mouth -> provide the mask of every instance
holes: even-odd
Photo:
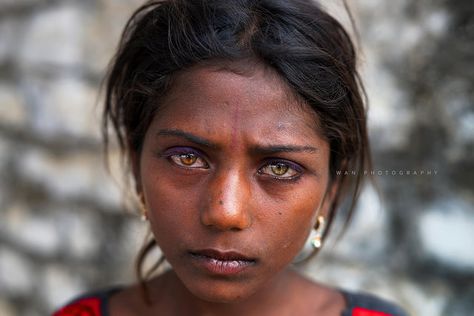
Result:
[[[205,250],[190,251],[189,253],[191,257],[196,263],[199,266],[211,274],[220,275],[234,275],[242,272],[248,268],[256,264],[257,260],[234,251],[220,251],[213,249],[203,249]]]

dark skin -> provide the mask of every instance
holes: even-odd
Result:
[[[141,153],[131,155],[138,191],[143,194],[152,231],[157,242],[173,269],[149,281],[153,304],[146,307],[137,287],[131,287],[113,296],[111,302],[111,315],[300,315],[340,315],[345,304],[342,294],[305,278],[291,268],[291,262],[303,246],[318,215],[326,216],[332,193],[324,200],[325,191],[332,192],[329,188],[329,144],[318,131],[317,119],[308,106],[297,100],[283,81],[272,71],[261,66],[238,73],[210,65],[195,67],[179,75],[146,133]],[[252,264],[242,271],[231,275],[219,275],[202,268],[190,254],[193,250],[210,248],[224,251],[235,251],[252,259]]]

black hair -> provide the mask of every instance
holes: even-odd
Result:
[[[129,157],[131,153],[140,154],[145,134],[155,114],[160,108],[160,100],[167,94],[177,73],[204,62],[254,60],[273,69],[287,84],[295,94],[308,104],[317,116],[320,129],[330,146],[330,163],[329,168],[331,185],[337,185],[337,190],[331,204],[328,222],[329,229],[342,198],[349,197],[350,203],[347,222],[351,216],[361,188],[362,171],[355,177],[337,176],[336,171],[365,170],[371,165],[370,152],[366,126],[366,97],[357,69],[357,59],[355,47],[346,29],[314,0],[162,0],[147,2],[134,13],[127,23],[106,80],[106,96],[103,120],[103,133],[106,147],[109,141],[108,135],[109,125],[113,127],[123,154]],[[151,240],[140,252],[137,264],[138,277],[143,281],[141,266],[146,256],[155,244]]]

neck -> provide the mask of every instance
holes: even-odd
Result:
[[[203,300],[197,297],[190,292],[172,270],[168,271],[161,278],[161,284],[160,288],[165,290],[158,291],[164,296],[162,302],[166,304],[172,314],[177,315],[207,315],[205,316],[220,315],[232,316],[235,315],[273,315],[272,311],[278,305],[278,311],[281,312],[282,306],[292,304],[280,304],[291,299],[291,290],[301,278],[296,272],[288,268],[282,271],[269,281],[257,292],[244,299],[229,303],[211,302]],[[279,305],[274,303],[279,301]]]

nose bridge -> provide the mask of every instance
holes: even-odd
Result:
[[[208,185],[208,200],[204,208],[201,212],[201,220],[204,225],[211,226],[220,230],[241,230],[250,226],[251,222],[251,217],[249,211],[250,191],[250,180],[244,170],[236,168],[232,168],[216,173]]]

